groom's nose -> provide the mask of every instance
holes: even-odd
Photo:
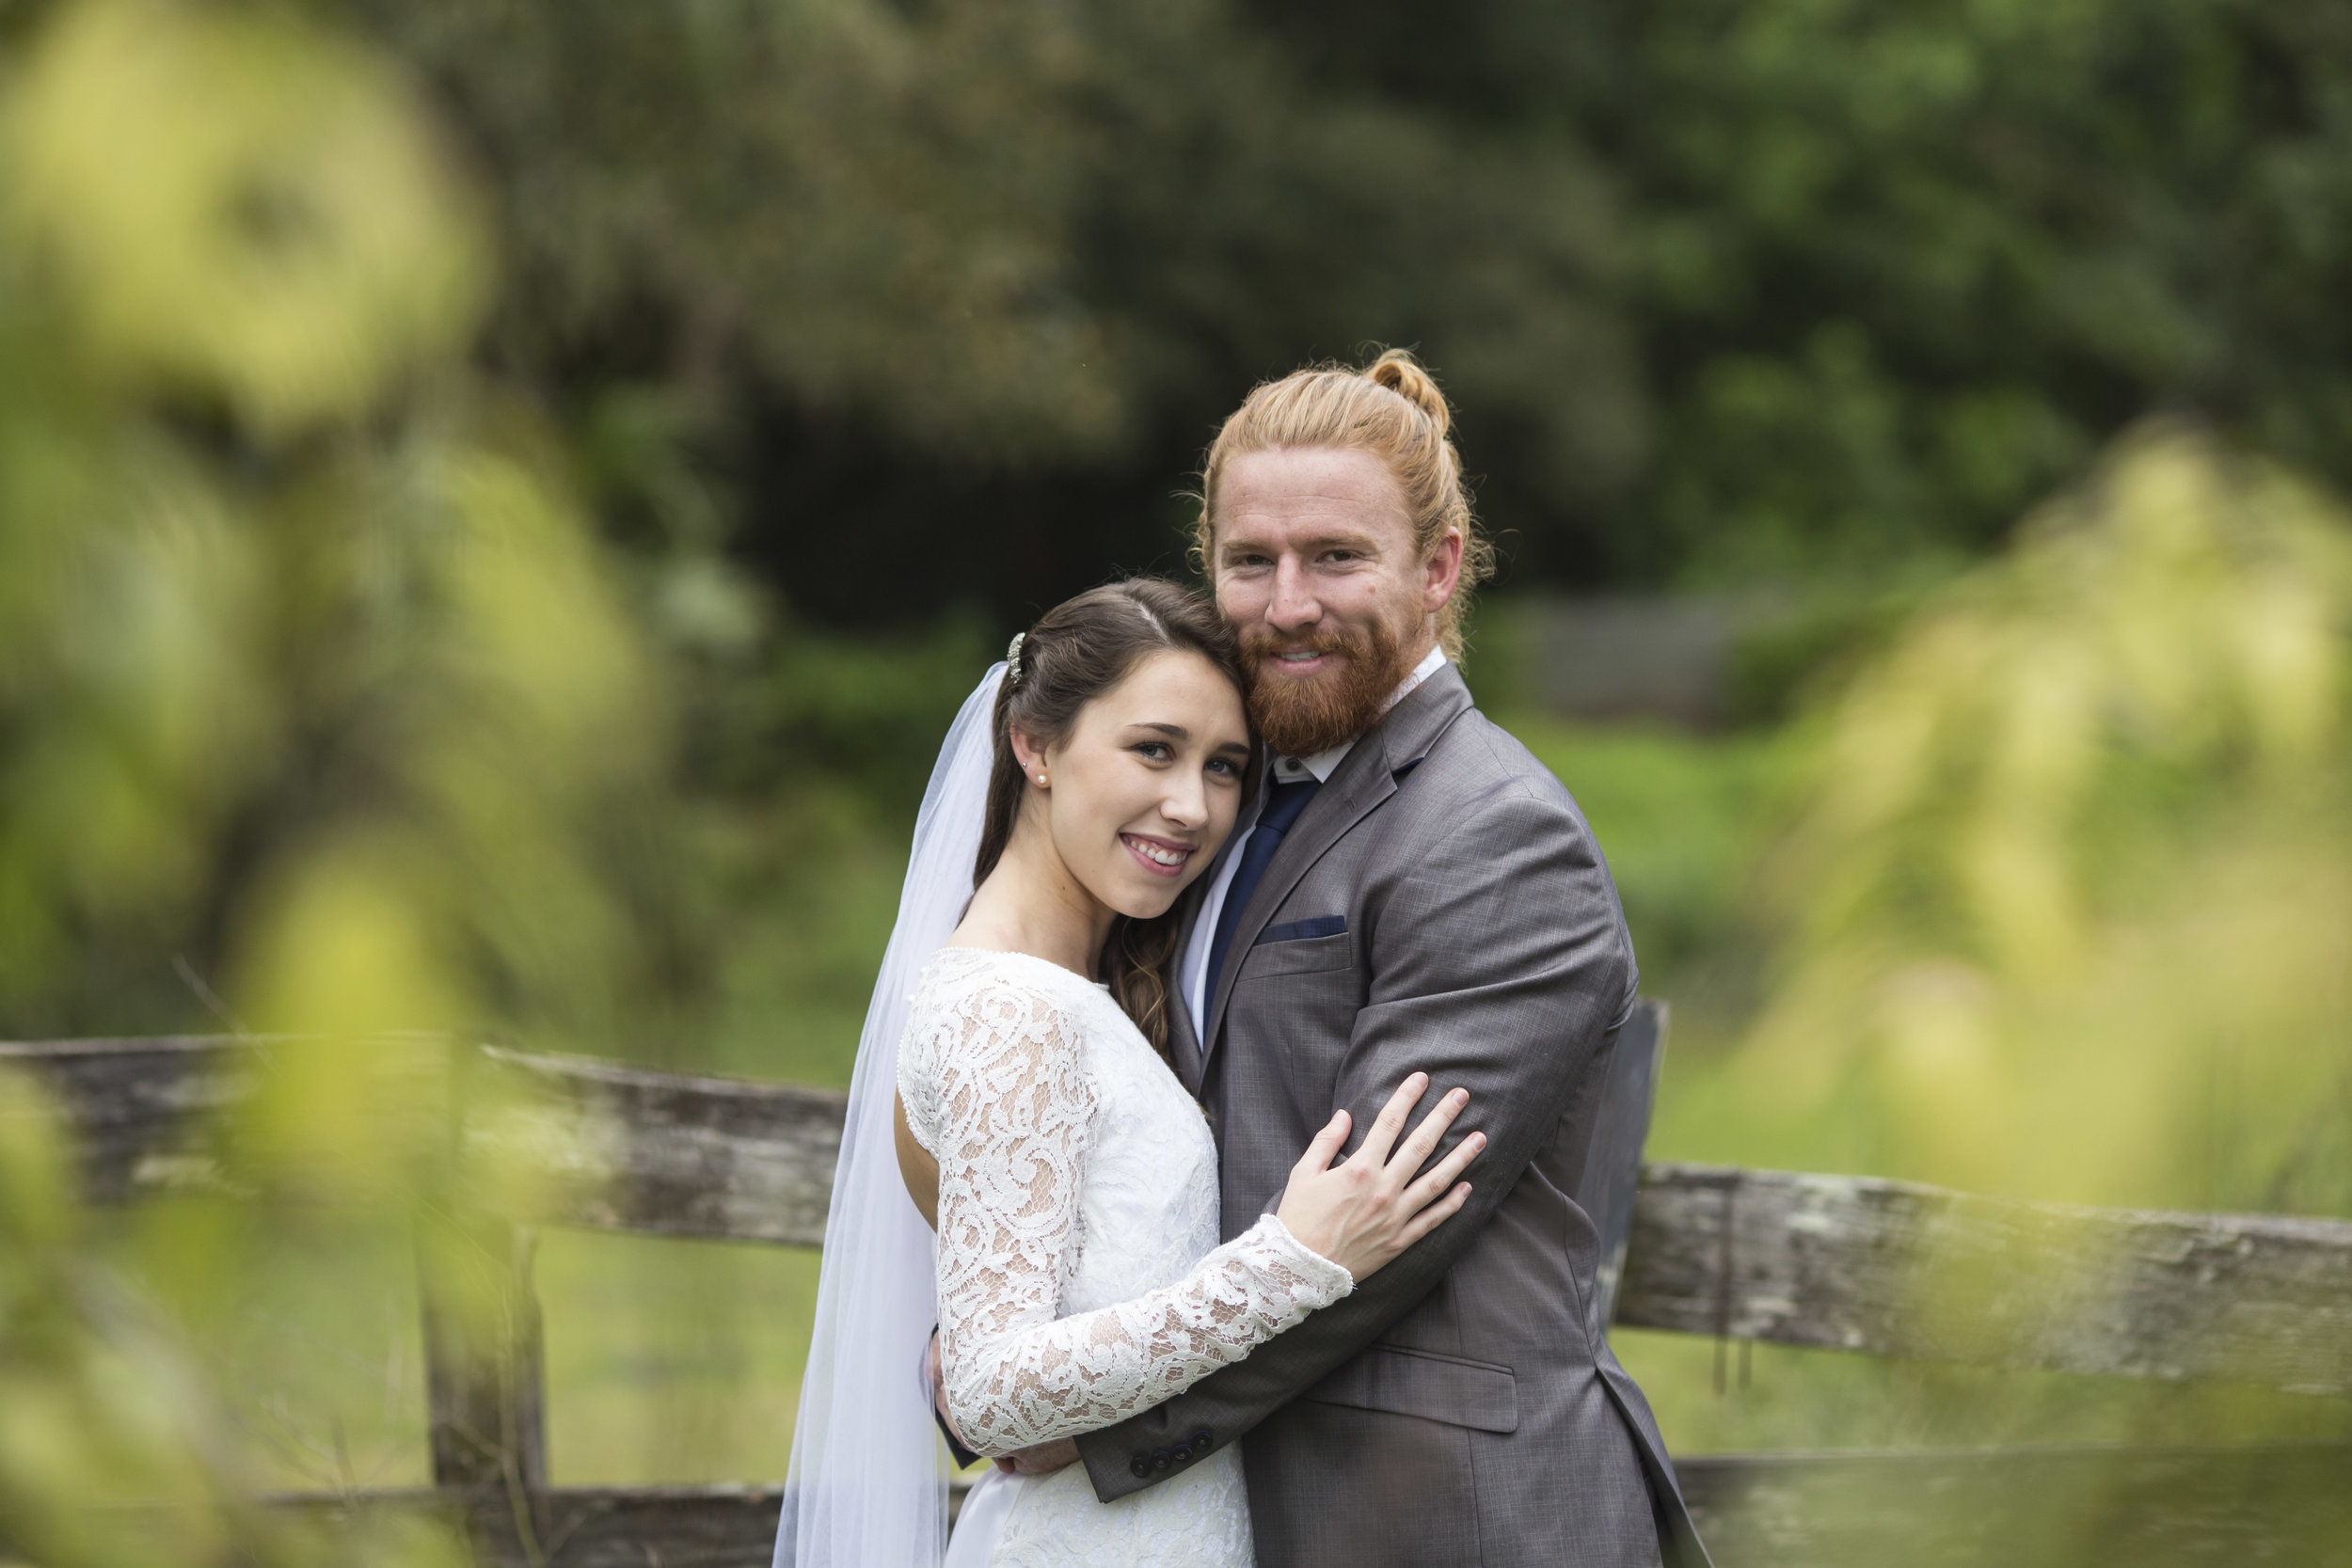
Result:
[[[1299,629],[1316,624],[1322,616],[1319,601],[1312,593],[1311,581],[1303,562],[1294,556],[1283,556],[1277,563],[1273,595],[1267,611],[1270,624],[1286,630]]]

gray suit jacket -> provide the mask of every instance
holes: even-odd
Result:
[[[1481,715],[1451,665],[1421,685],[1353,749],[1291,829],[1238,922],[1232,961],[1199,1031],[1179,1002],[1174,1052],[1219,1138],[1224,1235],[1237,1236],[1278,1201],[1292,1166],[1336,1105],[1353,1113],[1352,1148],[1396,1085],[1416,1068],[1471,1095],[1448,1141],[1482,1128],[1489,1137],[1467,1209],[1347,1297],[1161,1406],[1077,1441],[1095,1490],[1105,1502],[1159,1481],[1208,1452],[1241,1439],[1261,1568],[1642,1566],[1706,1563],[1645,1400],[1608,1349],[1596,1306],[1597,1227],[1570,1197],[1584,1164],[1610,1052],[1634,998],[1636,967],[1614,890],[1590,832],[1566,790],[1524,748]]]

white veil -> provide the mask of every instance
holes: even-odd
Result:
[[[919,969],[952,933],[971,895],[993,755],[993,714],[1004,665],[999,662],[966,699],[944,742],[920,810],[899,908],[862,1032],[831,1199],[815,1319],[774,1560],[775,1568],[938,1568],[946,1543],[946,1458],[921,1380],[921,1361],[934,1323],[935,1238],[904,1189],[896,1160],[893,1119],[897,1055]]]

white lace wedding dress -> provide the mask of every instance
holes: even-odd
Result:
[[[1273,1216],[1220,1247],[1216,1147],[1199,1107],[1104,988],[1048,961],[1019,954],[946,947],[930,958],[918,980],[897,1069],[909,1128],[939,1164],[937,1306],[948,1403],[968,1442],[996,1454],[1107,1426],[1172,1396],[1353,1289],[1347,1271],[1303,1247]],[[1248,1568],[1253,1557],[1238,1446],[1222,1439],[1204,1460],[1111,1505],[1098,1502],[1082,1465],[1024,1479],[993,1470],[969,1497],[948,1551],[949,1565]]]

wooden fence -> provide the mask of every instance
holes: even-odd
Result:
[[[2352,1396],[2352,1224],[2277,1217],[2103,1211],[2007,1202],[1875,1179],[1652,1163],[1644,1166],[1615,1317],[1618,1325],[1902,1357],[2163,1379],[2222,1378],[2314,1396]],[[781,1497],[773,1487],[586,1489],[548,1486],[537,1307],[530,1287],[530,1227],[555,1226],[806,1246],[820,1244],[846,1099],[838,1091],[635,1069],[596,1061],[468,1047],[460,1062],[474,1086],[450,1113],[455,1167],[505,1173],[462,1236],[421,1238],[434,1490],[285,1500],[289,1508],[446,1508],[469,1516],[485,1562],[593,1568],[765,1568]],[[2089,1561],[2332,1561],[2352,1551],[2352,1447],[2319,1445],[2202,1449],[2063,1449],[1688,1458],[1679,1465],[1687,1495],[1722,1568],[1863,1560],[1899,1550],[1907,1566],[2018,1561],[2019,1531],[2096,1532]],[[0,1045],[0,1063],[30,1068],[47,1082],[79,1131],[87,1191],[111,1204],[215,1180],[202,1129],[248,1090],[252,1046],[209,1037]],[[510,1308],[485,1341],[447,1307],[450,1258],[495,1270]]]

